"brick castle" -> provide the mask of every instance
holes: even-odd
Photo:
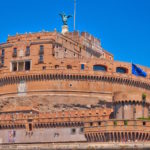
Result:
[[[41,143],[56,143],[81,142],[86,143],[97,142],[101,143],[108,142],[150,142],[150,123],[148,120],[149,115],[150,93],[150,69],[143,66],[138,66],[148,73],[146,78],[134,76],[132,73],[132,68],[130,63],[114,61],[113,55],[102,48],[100,40],[85,32],[69,32],[62,34],[56,31],[50,32],[46,32],[19,34],[13,36],[9,36],[7,42],[0,44],[0,131],[0,144],[18,144]]]

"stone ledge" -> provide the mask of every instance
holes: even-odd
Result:
[[[0,150],[5,150],[3,149],[12,150],[34,150],[32,149],[39,150],[70,150],[74,149],[85,150],[89,149],[94,150],[100,150],[98,149],[107,150],[120,150],[124,149],[129,150],[137,149],[141,150],[146,149],[150,149],[150,143],[135,143],[129,142],[131,143],[57,143],[53,144],[55,143],[32,144],[20,144],[0,145]]]

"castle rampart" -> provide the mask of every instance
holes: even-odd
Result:
[[[111,120],[111,121],[93,122],[92,126],[90,123],[85,123],[85,131],[87,140],[91,142],[132,142],[130,141],[138,142],[142,142],[142,141],[146,142],[150,141],[150,128],[149,130],[150,123],[149,121],[131,120]]]

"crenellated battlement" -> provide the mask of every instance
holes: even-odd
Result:
[[[62,127],[67,126],[65,127],[72,126],[79,126],[84,125],[84,122],[90,121],[103,120],[107,120],[110,118],[110,114],[114,111],[111,109],[106,109],[108,108],[102,109],[98,109],[80,110],[60,111],[56,112],[46,113],[42,113],[37,110],[38,109],[27,107],[19,107],[15,108],[9,108],[5,110],[5,109],[0,112],[0,129],[6,129],[10,128],[10,129],[28,126],[31,122],[34,128],[39,128],[43,126],[43,128],[47,126],[47,124],[51,127],[55,127],[53,126],[60,127],[58,126]]]

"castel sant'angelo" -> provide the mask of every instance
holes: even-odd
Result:
[[[149,115],[150,93],[150,69],[142,66],[129,63],[114,61],[113,55],[102,48],[100,40],[85,32],[69,32],[67,24],[62,25],[62,34],[55,30],[52,32],[45,32],[18,34],[14,36],[8,36],[7,42],[0,44],[0,146],[5,148],[17,146],[21,145],[36,144],[48,144],[55,148],[60,145],[66,149],[70,146],[70,149],[77,148],[88,148],[96,145],[98,147],[110,143],[114,143],[125,144],[129,143],[136,144],[140,143],[145,144],[150,142],[150,126]],[[66,16],[62,16],[64,22]]]

